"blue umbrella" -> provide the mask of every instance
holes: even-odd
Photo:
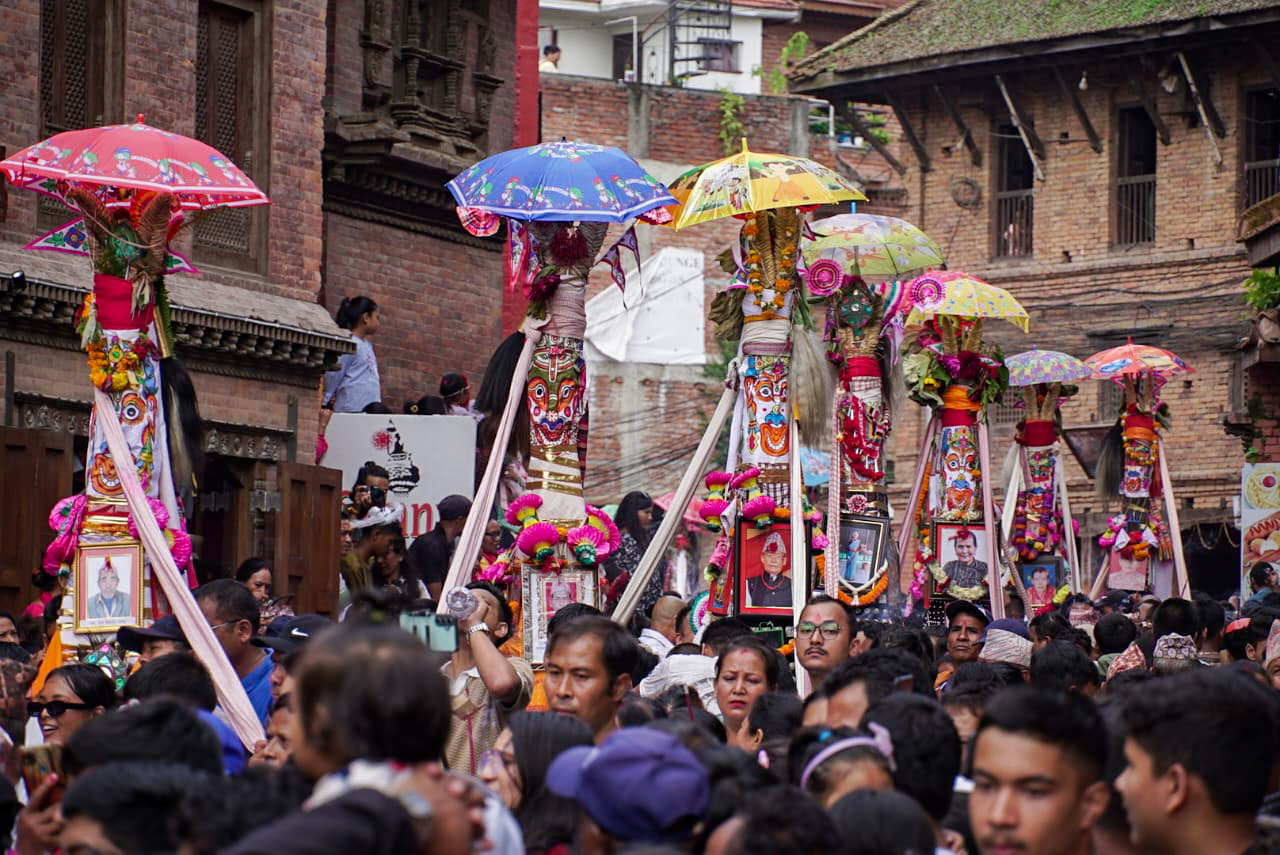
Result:
[[[676,204],[676,200],[662,185],[620,148],[561,140],[503,152],[480,161],[446,184],[460,206],[527,221],[565,221],[622,222],[657,208]]]

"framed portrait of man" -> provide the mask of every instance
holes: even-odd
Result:
[[[546,646],[549,636],[547,625],[556,611],[571,603],[583,603],[599,607],[595,570],[578,567],[564,567],[557,571],[544,571],[541,567],[526,567],[522,574],[524,649],[526,658],[535,665],[544,661]]]
[[[988,580],[987,545],[985,528],[956,524],[938,524],[936,526],[935,548],[942,571],[947,576],[950,585],[962,588],[970,588],[981,585],[986,585]]]
[[[1054,556],[1041,556],[1037,560],[1020,564],[1019,569],[1028,598],[1026,605],[1029,612],[1051,605],[1057,590],[1065,581],[1062,561]]]
[[[743,521],[737,528],[738,582],[738,610],[739,614],[772,615],[790,615],[792,611],[792,580],[793,564],[790,553],[790,522],[775,522],[763,530]]]
[[[1129,548],[1122,550],[1111,550],[1107,553],[1108,567],[1107,588],[1115,590],[1138,591],[1146,590],[1149,586],[1150,566],[1150,557],[1139,557]]]
[[[116,542],[81,546],[77,551],[73,584],[75,589],[74,628],[77,633],[89,634],[113,632],[124,626],[136,626],[142,623],[143,551],[137,540]]]
[[[840,584],[851,589],[862,586],[871,581],[884,562],[889,530],[889,522],[886,518],[866,516],[846,515],[841,517],[840,527],[838,579]]]

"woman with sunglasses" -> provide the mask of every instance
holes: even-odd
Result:
[[[512,714],[505,729],[498,735],[493,748],[483,754],[477,768],[478,777],[497,793],[507,807],[514,813],[522,828],[527,852],[533,855],[569,855],[576,822],[575,803],[551,793],[545,786],[546,772],[554,758],[569,747],[593,745],[592,733],[578,718],[546,712],[525,712]]]
[[[64,744],[76,732],[92,719],[102,715],[114,706],[116,699],[113,682],[97,667],[85,664],[68,664],[50,672],[42,688],[33,701],[28,703],[28,712],[31,717],[38,717],[45,743]]]

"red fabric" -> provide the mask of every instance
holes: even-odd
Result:
[[[977,424],[977,419],[978,411],[974,410],[947,408],[949,407],[944,407],[941,411],[941,423],[942,427],[970,426]]]
[[[1056,440],[1057,435],[1056,426],[1052,420],[1027,420],[1019,441],[1024,445],[1034,447],[1048,446],[1053,444]]]
[[[98,321],[105,330],[146,330],[154,321],[154,306],[150,305],[137,315],[132,313],[132,284],[128,280],[95,272],[94,279],[94,291]]]
[[[841,379],[846,380],[857,377],[872,377],[877,378],[881,377],[880,363],[875,357],[861,357],[855,356],[847,359],[841,373]]]

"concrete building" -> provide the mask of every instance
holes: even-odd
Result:
[[[802,61],[792,75],[792,91],[830,100],[839,109],[850,102],[876,103],[893,112],[903,129],[889,152],[906,188],[907,218],[926,230],[945,251],[949,268],[967,270],[1012,291],[1031,314],[1031,335],[991,329],[1008,354],[1037,344],[1084,356],[1130,339],[1169,348],[1195,367],[1195,373],[1168,383],[1163,392],[1174,422],[1165,439],[1194,587],[1222,594],[1237,585],[1238,540],[1233,511],[1243,459],[1238,438],[1222,431],[1221,423],[1247,423],[1246,384],[1235,343],[1245,330],[1241,285],[1249,270],[1244,248],[1235,240],[1241,212],[1275,190],[1280,167],[1276,138],[1280,86],[1272,46],[1280,24],[1280,4],[1258,0],[1120,5],[1096,0],[1064,4],[1025,0],[917,0]],[[1066,426],[1082,443],[1116,418],[1120,403],[1114,385],[1088,384],[1062,409]],[[898,503],[909,486],[924,419],[924,412],[909,403],[899,409],[892,439]],[[1072,458],[1067,469],[1087,548],[1118,503],[1095,499],[1089,474]],[[1000,457],[1016,414],[1009,410],[993,413],[995,456]]]

